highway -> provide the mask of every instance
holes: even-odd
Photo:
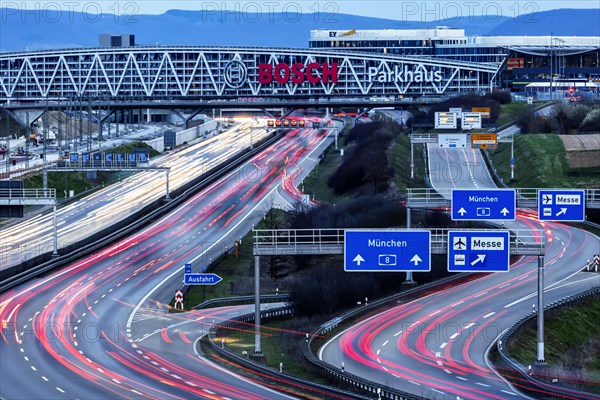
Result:
[[[434,293],[383,312],[360,322],[336,336],[320,349],[319,358],[338,367],[343,362],[347,372],[386,385],[394,387],[424,398],[435,399],[511,399],[528,398],[507,382],[490,366],[487,356],[491,346],[499,335],[524,315],[532,312],[532,305],[536,303],[537,273],[537,256],[520,257],[511,265],[510,272],[489,274],[479,279]],[[547,304],[573,293],[600,285],[600,275],[579,272],[589,258],[600,249],[600,240],[587,232],[557,223],[541,223],[536,220],[537,214],[521,209],[516,221],[505,223],[506,228],[540,229],[547,237],[538,236],[537,240],[546,240],[545,266],[545,300]],[[451,188],[490,188],[494,186],[485,168],[479,150],[439,149],[433,144],[429,149],[429,164],[431,180],[435,189],[449,197]],[[534,350],[537,343],[530,343]]]
[[[165,172],[139,172],[123,180],[116,185],[111,185],[59,208],[57,213],[58,229],[58,249],[63,248],[107,227],[114,222],[125,218],[158,198],[164,197],[166,192]],[[150,165],[170,167],[169,180],[170,191],[177,188],[249,147],[251,139],[255,142],[267,136],[266,121],[250,121],[244,122],[221,134],[179,151],[171,152],[151,161]],[[0,229],[0,245],[1,269],[13,266],[39,255],[52,251],[52,214],[51,210]]]
[[[184,263],[192,261],[194,273],[224,251],[261,219],[271,206],[276,191],[282,190],[282,183],[302,170],[313,168],[317,157],[332,140],[324,130],[295,130],[289,132],[277,145],[265,150],[238,168],[200,192],[183,205],[143,230],[56,272],[11,289],[0,297],[0,354],[0,397],[4,399],[71,399],[130,398],[283,399],[289,397],[217,368],[196,352],[195,342],[206,330],[206,324],[248,311],[243,307],[239,307],[172,314],[168,305],[181,285]]]

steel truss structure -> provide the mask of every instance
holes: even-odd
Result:
[[[496,85],[496,79],[501,63],[471,63],[420,57],[416,58],[358,53],[301,49],[170,46],[150,46],[146,47],[68,49],[0,54],[0,100],[8,103],[22,101],[58,101],[72,99],[106,99],[122,101],[137,101],[235,99],[250,97],[268,98],[344,99],[390,96],[393,100],[407,97],[449,96],[466,92],[490,92]],[[273,75],[270,83],[261,82],[260,75],[266,64],[271,66]],[[324,73],[325,68],[330,68],[329,73]]]

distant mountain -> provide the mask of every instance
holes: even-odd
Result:
[[[4,8],[0,12],[0,52],[13,51],[98,46],[98,34],[135,34],[137,44],[231,46],[307,47],[310,29],[421,29],[442,26],[465,29],[466,35],[549,35],[551,31],[555,35],[600,36],[600,10],[562,9],[510,18],[501,16],[461,17],[429,22],[403,21],[338,14],[333,15],[323,13],[286,15],[281,13],[257,14],[234,12],[218,12],[172,10],[160,15],[137,15],[123,16],[108,14],[97,15],[73,12],[26,11]]]
[[[563,36],[600,36],[600,1],[599,4],[599,9],[561,9],[525,15],[505,21],[493,28],[488,34],[500,36],[508,35],[513,36],[546,36],[551,34]]]

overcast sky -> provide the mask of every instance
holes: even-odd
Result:
[[[485,0],[423,0],[407,1],[385,0],[338,0],[334,1],[312,0],[241,0],[237,1],[161,0],[58,0],[54,1],[24,0],[0,0],[0,6],[10,8],[42,9],[55,10],[55,9],[81,11],[95,14],[99,13],[124,14],[160,14],[171,9],[194,10],[205,10],[212,13],[218,13],[230,10],[252,13],[286,13],[290,14],[320,12],[327,14],[332,18],[338,13],[403,20],[413,20],[428,21],[461,16],[498,15],[513,17],[520,15],[561,8],[600,8],[600,0],[552,0],[530,1],[502,0],[491,1]]]

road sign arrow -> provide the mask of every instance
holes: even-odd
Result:
[[[560,215],[566,214],[567,210],[567,208],[561,208],[559,212],[555,215],[557,216],[561,216]]]
[[[411,258],[410,262],[413,262],[416,267],[420,261],[421,263],[422,261],[422,259],[416,254]]]
[[[502,214],[504,215],[502,216],[505,216],[511,212],[506,208],[503,208],[500,212]]]
[[[485,254],[478,254],[476,259],[475,260],[471,262],[471,266],[473,266],[478,263],[484,261],[486,256]]]
[[[358,266],[360,266],[362,262],[366,261],[365,260],[359,253],[353,260],[353,262],[357,263]]]
[[[464,216],[465,213],[466,215],[467,211],[463,208],[462,207],[456,212],[462,216]]]

